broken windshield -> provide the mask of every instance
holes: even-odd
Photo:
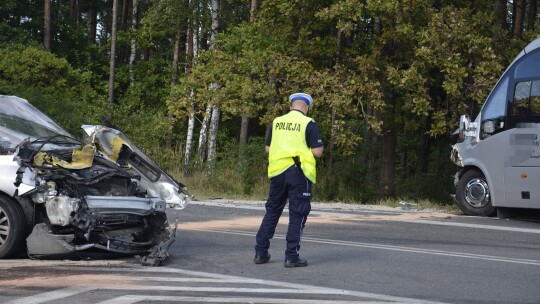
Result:
[[[31,105],[25,100],[12,96],[0,96],[0,148],[6,149],[13,149],[22,141],[27,138],[33,139],[44,138],[60,135],[64,137],[72,137],[68,132],[64,130],[45,115]]]

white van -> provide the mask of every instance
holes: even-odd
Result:
[[[465,114],[460,119],[458,143],[452,146],[451,158],[461,169],[455,176],[454,182],[456,187],[456,201],[465,214],[480,216],[494,215],[496,211],[507,210],[504,208],[540,208],[540,142],[538,138],[540,131],[540,38],[537,38],[523,49],[506,70],[486,100],[479,114],[472,123]]]

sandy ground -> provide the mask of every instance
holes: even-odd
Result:
[[[396,207],[392,207],[381,205],[352,204],[339,202],[311,202],[314,211],[316,209],[327,210],[325,209],[334,210],[344,210],[359,211],[363,210],[380,211],[399,212],[422,213],[428,213],[441,212],[440,210],[427,208],[417,208],[416,206],[402,207],[403,206]],[[194,201],[194,203],[200,202],[204,203],[205,202],[220,203],[226,205],[235,205],[239,206],[244,205],[251,205],[264,206],[265,201],[259,200],[237,200],[217,198],[211,199],[202,199]]]
[[[309,223],[328,224],[340,224],[345,225],[360,221],[409,221],[433,219],[450,219],[456,215],[429,209],[405,209],[401,207],[394,208],[386,206],[374,205],[359,205],[339,203],[312,203],[312,211],[318,211],[309,215]],[[260,225],[261,219],[260,215],[255,217],[238,217],[228,220],[213,220],[202,222],[183,222],[179,225],[181,230],[211,230],[215,229],[226,230],[256,229]],[[215,204],[226,206],[237,206],[254,205],[262,207],[266,203],[263,201],[243,201],[219,199],[199,201],[199,203],[209,202]],[[347,213],[343,211],[367,211],[380,211],[389,213],[369,213],[361,215],[354,213]],[[280,218],[279,225],[288,225],[288,216],[285,215]]]

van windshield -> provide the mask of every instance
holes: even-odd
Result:
[[[506,98],[508,90],[508,81],[509,77],[507,74],[498,84],[490,96],[488,100],[482,110],[481,134],[481,138],[484,139],[496,133],[504,128],[504,123],[506,116]]]

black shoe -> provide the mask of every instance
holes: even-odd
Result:
[[[299,267],[304,267],[308,265],[308,264],[307,260],[298,258],[300,259],[295,260],[297,261],[293,261],[285,260],[284,265],[284,267],[288,268]]]
[[[268,263],[270,260],[270,254],[265,255],[267,256],[257,255],[255,256],[254,261],[255,264],[261,264]]]

